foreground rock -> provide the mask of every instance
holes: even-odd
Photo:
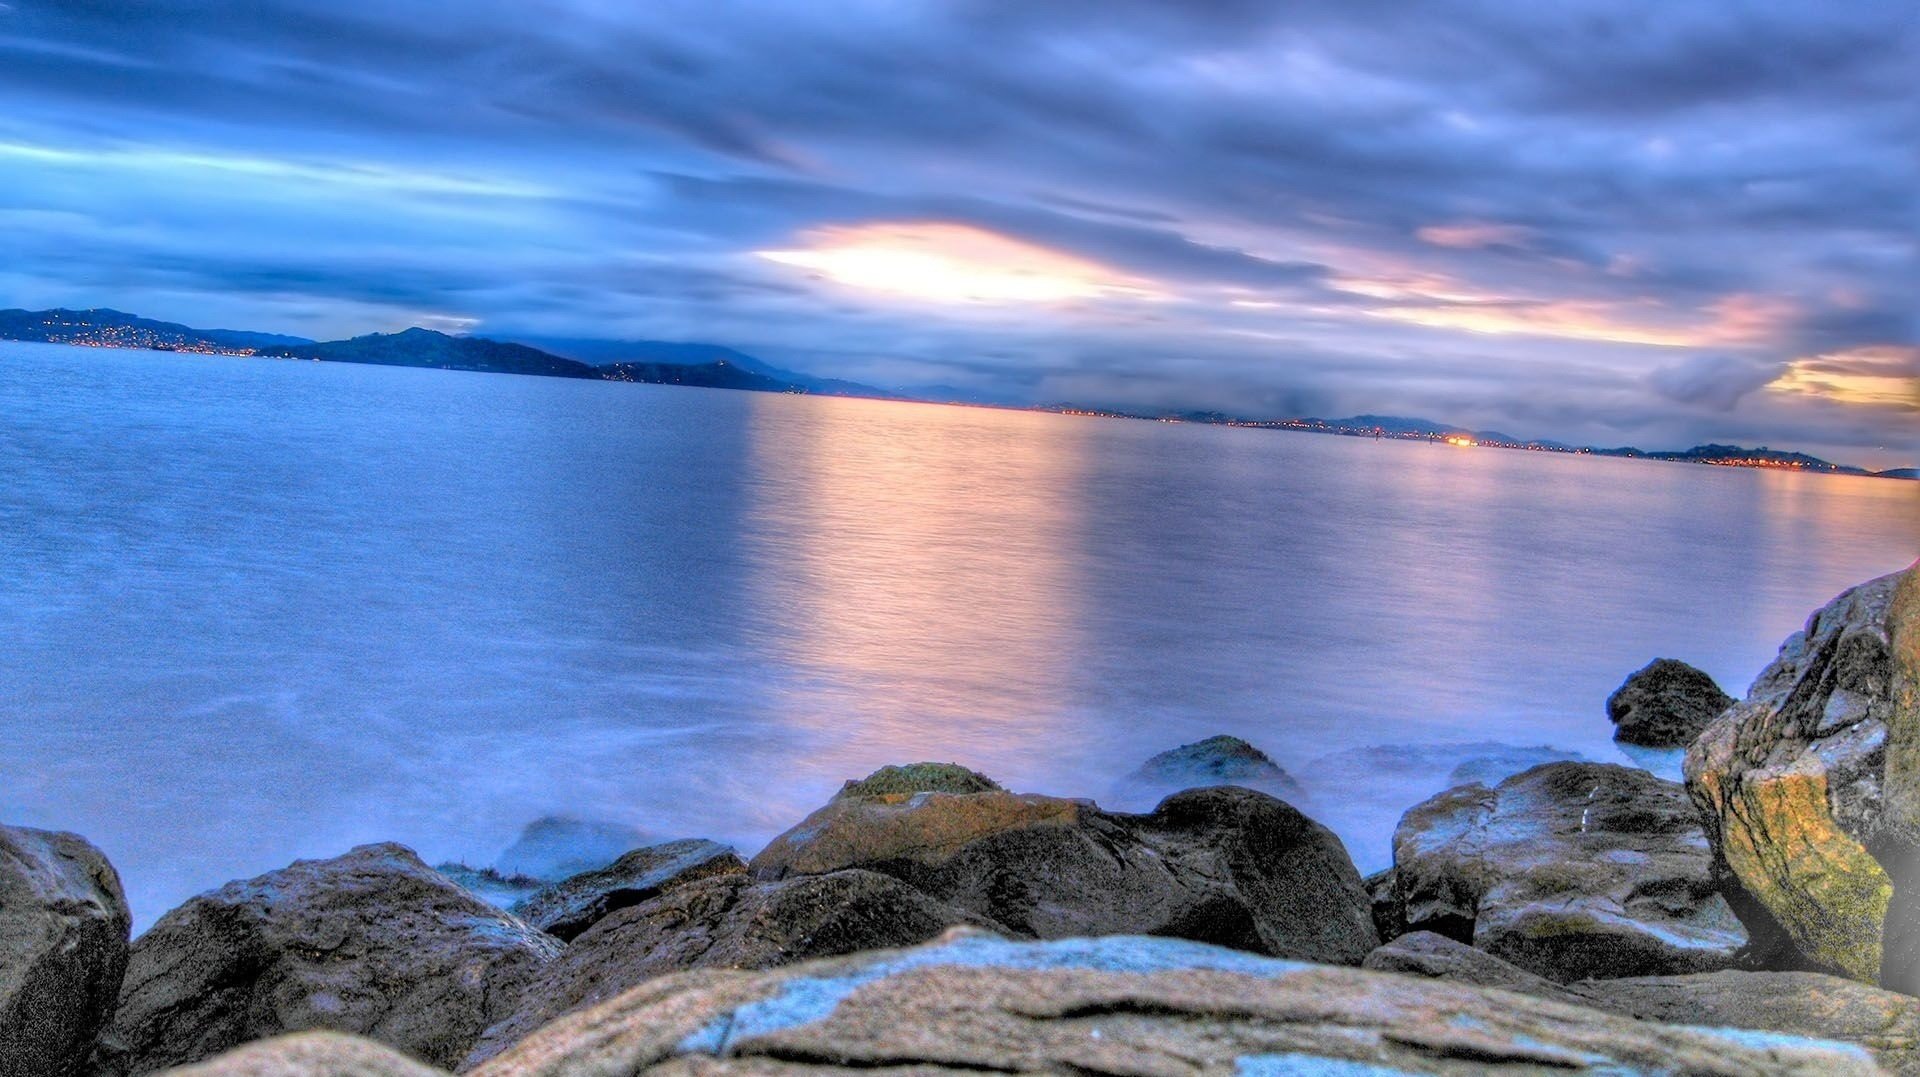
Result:
[[[117,873],[98,850],[77,835],[0,825],[0,1073],[12,1077],[65,1077],[81,1073],[98,1033],[110,1015],[127,965],[130,916]]]
[[[1614,740],[1647,748],[1684,748],[1734,702],[1709,675],[1679,660],[1660,658],[1634,673],[1607,699],[1607,714],[1615,726]]]
[[[1894,596],[1903,579],[1913,588],[1914,569],[1852,588],[1814,614],[1803,631],[1790,637],[1747,695],[1703,733],[1686,756],[1687,784],[1732,883],[1738,910],[1761,942],[1780,948],[1779,963],[1802,962],[1872,984],[1882,973],[1882,932],[1893,887],[1888,871],[1871,850],[1880,849],[1890,863],[1915,846],[1917,819],[1896,827],[1885,806],[1920,799],[1920,773],[1896,768],[1894,788],[1887,788],[1888,759],[1903,754],[1888,744],[1890,727],[1905,730],[1906,753],[1920,749],[1920,730],[1911,730],[1915,670],[1895,661],[1894,634],[1920,632],[1920,602],[1908,603],[1896,620]]]
[[[1356,965],[1378,941],[1358,874],[1336,836],[1283,802],[1250,789],[1220,787],[1177,793],[1149,815],[1108,814],[1089,802],[1003,792],[901,794],[838,798],[774,841],[749,863],[754,878],[769,881],[860,867],[899,878],[937,899],[1029,936],[1044,938],[1116,934],[1153,934],[1195,939],[1252,951]]]
[[[746,866],[732,848],[705,839],[689,839],[633,850],[606,867],[576,875],[535,894],[514,908],[513,912],[530,925],[564,940],[571,940],[610,912],[650,900],[675,886],[711,876],[744,872]]]
[[[1660,1073],[1753,1077],[1879,1073],[1869,1057],[1853,1046],[1804,1039],[1661,1025],[1497,991],[1347,969],[1283,962],[1180,940],[1112,937],[1040,943],[961,937],[913,950],[865,954],[760,973],[690,972],[653,981],[602,1005],[554,1022],[475,1072],[478,1077],[578,1077],[585,1074],[785,1074],[858,1070],[1133,1075],[1427,1074]]]
[[[1632,768],[1595,763],[1557,763],[1534,768],[1492,787],[1469,785],[1440,794],[1407,812],[1395,834],[1394,910],[1402,930],[1429,930],[1476,946],[1539,975],[1564,983],[1583,978],[1685,973],[1727,968],[1747,939],[1740,923],[1716,889],[1707,842],[1683,788]]]
[[[1804,972],[1721,971],[1694,975],[1584,980],[1567,986],[1548,981],[1486,953],[1432,933],[1420,932],[1397,939],[1369,955],[1363,968],[1496,988],[1651,1021],[1726,1027],[1832,1039],[1861,1046],[1891,1073],[1920,1076],[1920,999],[1836,977]]]
[[[1920,1075],[1920,998],[1817,973],[1724,971],[1686,976],[1638,978],[1582,982],[1571,986],[1588,1004],[1624,1015],[1652,1021],[1733,1027],[1831,1039],[1857,1044],[1872,1053],[1884,1068],[1898,1075]]]
[[[425,1061],[448,1067],[462,1059],[485,1029],[517,1009],[522,989],[560,949],[560,943],[478,899],[426,867],[408,848],[389,844],[362,846],[331,860],[307,861],[199,896],[166,915],[135,944],[103,1063],[137,1074],[200,1060],[244,1042],[291,1031],[322,1029],[359,1033]]]
[[[511,1017],[486,1031],[465,1064],[475,1066],[562,1014],[603,1001],[655,977],[693,968],[766,969],[812,959],[921,943],[957,926],[978,923],[976,918],[944,904],[889,876],[857,870],[756,884],[737,874],[687,884],[647,903],[612,913],[576,939],[526,990],[522,1006]]]
[[[1114,791],[1122,804],[1143,806],[1156,803],[1167,795],[1188,789],[1224,785],[1232,785],[1255,789],[1297,804],[1307,798],[1304,788],[1269,757],[1248,742],[1234,736],[1220,735],[1158,753],[1121,781]]]
[[[423,1065],[376,1042],[356,1036],[330,1032],[302,1032],[247,1044],[205,1062],[167,1071],[167,1077],[443,1077],[444,1071]]]

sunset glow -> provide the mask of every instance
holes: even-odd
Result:
[[[939,222],[908,222],[825,228],[805,233],[803,248],[755,252],[768,261],[810,270],[834,282],[862,290],[889,293],[942,302],[1050,303],[1114,294],[1143,292],[1140,286],[1091,261],[975,227]]]

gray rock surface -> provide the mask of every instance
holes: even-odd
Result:
[[[83,1071],[96,1037],[112,1011],[127,963],[130,916],[118,876],[104,856],[82,837],[68,833],[0,826],[0,1073],[10,1077],[75,1077]]]
[[[775,840],[749,863],[752,875],[761,881],[861,868],[892,875],[945,902],[1025,935],[1043,938],[1112,934],[1154,934],[1188,938],[1282,956],[1356,965],[1377,943],[1367,895],[1338,837],[1280,800],[1251,790],[1219,786],[1170,796],[1150,816],[1107,813],[1088,802],[996,791],[965,794],[932,793],[836,799]]]
[[[560,950],[559,942],[487,904],[430,869],[402,845],[363,845],[338,858],[304,862],[198,896],[164,916],[135,943],[102,1065],[138,1074],[205,1059],[242,1043],[291,1031],[323,1029],[361,1034],[427,1062],[448,1067],[464,1058],[482,1032],[517,1009],[522,989]]]
[[[1707,673],[1678,660],[1659,658],[1634,673],[1606,700],[1607,714],[1615,726],[1614,739],[1632,745],[1653,748],[1685,748],[1734,702]]]
[[[514,907],[513,912],[530,925],[566,941],[574,938],[608,913],[650,900],[677,885],[716,875],[745,872],[745,864],[731,847],[703,839],[686,839],[633,850],[606,867],[570,877],[532,895]]]
[[[1746,932],[1716,888],[1708,844],[1682,787],[1629,767],[1593,763],[1554,763],[1528,770],[1491,788],[1472,784],[1443,793],[1408,811],[1395,833],[1394,905],[1404,930],[1429,930],[1475,946],[1537,974],[1563,983],[1583,978],[1686,973],[1729,967],[1746,941]]]
[[[614,912],[575,939],[526,991],[521,1008],[487,1031],[464,1064],[475,1066],[562,1014],[598,1003],[664,974],[695,968],[764,969],[812,959],[925,942],[956,926],[980,923],[977,918],[940,903],[896,879],[872,872],[854,870],[757,884],[736,873],[676,887],[653,901]]]
[[[876,1070],[903,1075],[971,1072],[1159,1077],[1388,1077],[1483,1074],[1686,1074],[1692,1077],[1863,1076],[1881,1071],[1855,1046],[1793,1037],[1659,1025],[1501,991],[1352,969],[1296,964],[1175,939],[1126,937],[1030,942],[961,937],[912,950],[870,953],[762,972],[695,971],[655,980],[594,1008],[555,1021],[474,1072],[477,1077],[588,1077],[783,1075]]]

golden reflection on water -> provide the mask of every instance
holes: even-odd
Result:
[[[931,730],[942,749],[977,759],[1014,757],[1072,729],[1065,691],[1084,613],[1074,571],[1081,545],[1080,490],[1088,437],[1055,418],[991,410],[780,398],[755,409],[750,436],[750,541],[756,544],[750,593],[763,621],[759,643],[799,673],[777,699],[777,718],[818,745],[804,764],[843,778],[880,764],[926,757]],[[982,700],[982,685],[992,685],[995,698]]]

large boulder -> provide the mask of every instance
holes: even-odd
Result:
[[[731,847],[703,839],[686,839],[633,850],[606,867],[576,875],[536,893],[513,908],[514,913],[530,925],[564,940],[571,940],[610,912],[647,901],[675,886],[716,875],[744,872],[745,864]]]
[[[1689,1024],[1723,1026],[1839,1040],[1864,1046],[1888,1071],[1908,1077],[1920,1074],[1920,999],[1841,978],[1809,972],[1725,971],[1695,975],[1585,981],[1570,986],[1588,1005],[1644,1020]]]
[[[166,1071],[166,1077],[444,1077],[444,1070],[431,1068],[366,1038],[333,1032],[313,1031],[284,1035],[243,1045],[200,1063]]]
[[[1627,744],[1651,748],[1685,748],[1734,702],[1708,674],[1684,662],[1660,657],[1633,674],[1606,700],[1607,714],[1615,726],[1614,739]]]
[[[1859,1047],[1804,1038],[1662,1025],[1505,992],[1353,969],[1299,964],[1175,939],[1122,937],[1039,942],[958,937],[913,950],[869,953],[761,972],[690,971],[650,982],[596,1007],[555,1021],[477,1070],[474,1077],[579,1077],[583,1075],[785,1075],[839,1072],[1168,1075],[1276,1077],[1283,1074],[1392,1075],[1681,1073],[1705,1077],[1881,1073]]]
[[[696,968],[765,969],[812,959],[925,942],[956,926],[980,924],[978,919],[937,901],[894,878],[867,871],[852,870],[757,884],[737,874],[695,882],[672,890],[653,901],[614,912],[575,939],[524,993],[522,1006],[507,1019],[487,1030],[464,1065],[478,1065],[562,1014],[601,1002],[642,983],[669,973]]]
[[[1212,786],[1233,785],[1260,790],[1295,804],[1306,800],[1305,789],[1267,755],[1243,739],[1227,735],[1218,735],[1156,754],[1119,782],[1114,791],[1122,806],[1152,805],[1175,791]]]
[[[104,856],[84,839],[74,834],[0,826],[0,1073],[12,1077],[68,1077],[82,1072],[97,1036],[112,1011],[127,963],[130,916],[118,876]]]
[[[1401,931],[1428,930],[1474,945],[1539,975],[1564,983],[1583,978],[1699,972],[1731,966],[1747,938],[1740,922],[1716,888],[1707,841],[1682,787],[1633,768],[1597,763],[1552,763],[1523,772],[1491,788],[1475,784],[1447,791],[1409,810],[1395,832],[1394,909]]]
[[[888,765],[861,779],[847,781],[834,799],[928,792],[965,793],[996,791],[1003,788],[987,776],[956,763],[921,762],[903,765]]]
[[[1888,717],[1888,744],[1883,785],[1881,836],[1876,855],[1888,873],[1893,890],[1884,924],[1881,985],[1910,994],[1920,995],[1920,567],[1906,572],[1897,587],[1889,617],[1889,638],[1895,666],[1893,704]]]
[[[1261,793],[1233,786],[1177,793],[1147,816],[1104,812],[1090,802],[1004,792],[898,794],[836,799],[775,840],[749,863],[753,877],[766,881],[861,867],[899,878],[940,900],[1002,925],[1018,934],[1045,938],[1113,934],[1156,934],[1195,939],[1280,956],[1356,965],[1378,941],[1361,881],[1337,836],[1283,802]]]
[[[1687,787],[1705,822],[1739,912],[1758,939],[1776,952],[1773,963],[1806,965],[1873,984],[1881,975],[1883,932],[1893,884],[1886,866],[1910,858],[1920,821],[1887,809],[1920,798],[1920,773],[1888,764],[1920,736],[1913,728],[1914,659],[1895,662],[1894,635],[1920,633],[1920,601],[1895,602],[1896,590],[1916,588],[1914,568],[1852,588],[1812,615],[1804,630],[1789,637],[1748,693],[1695,741],[1686,758]]]
[[[402,845],[364,845],[331,860],[307,861],[201,895],[168,913],[134,944],[103,1064],[137,1074],[207,1058],[238,1044],[291,1031],[322,1029],[362,1034],[427,1062],[447,1067],[463,1059],[483,1031],[518,1008],[522,989],[560,950],[560,942],[487,904],[427,867]]]

